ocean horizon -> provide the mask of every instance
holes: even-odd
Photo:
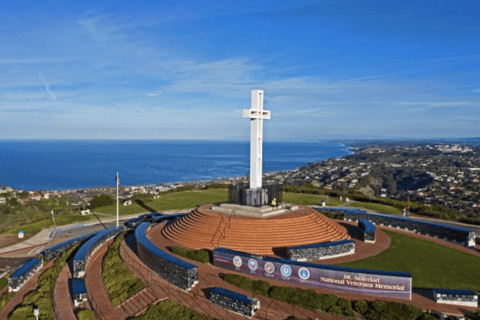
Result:
[[[180,182],[203,181],[221,178],[241,177],[249,175],[250,141],[164,140],[0,140],[0,184],[23,190],[62,190],[114,186],[116,172],[119,171],[121,184],[130,186],[139,185],[168,184]],[[334,141],[312,142],[267,141],[263,145],[263,173],[295,169],[307,164],[331,158],[342,157],[352,153],[348,146]]]

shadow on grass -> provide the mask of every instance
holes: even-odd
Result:
[[[138,199],[135,200],[135,201],[138,205],[152,213],[156,213],[158,211],[146,205],[142,200]]]

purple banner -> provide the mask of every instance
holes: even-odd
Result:
[[[405,277],[381,274],[361,273],[361,269],[352,269],[357,272],[350,272],[346,267],[344,271],[323,269],[321,265],[317,267],[312,267],[312,263],[304,264],[293,261],[283,260],[274,261],[276,259],[263,260],[262,258],[250,257],[240,254],[221,252],[215,250],[213,258],[215,266],[240,272],[287,282],[345,292],[408,300],[411,300],[411,277]]]

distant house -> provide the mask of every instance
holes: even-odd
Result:
[[[39,194],[30,194],[29,193],[28,198],[36,201],[41,201],[42,196]]]

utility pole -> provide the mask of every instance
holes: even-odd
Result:
[[[120,185],[119,178],[119,174],[117,170],[117,174],[116,183],[117,181],[116,188],[116,209],[117,217],[116,226],[119,227],[119,183]]]

